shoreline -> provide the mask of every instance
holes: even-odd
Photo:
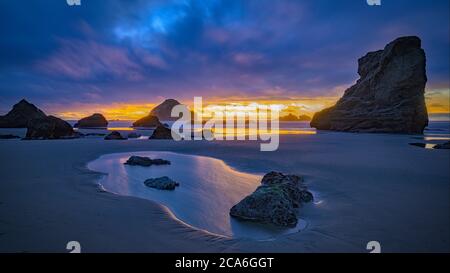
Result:
[[[338,133],[325,133],[313,136],[281,136],[280,152],[260,154],[257,143],[241,142],[193,142],[149,141],[107,142],[100,139],[83,139],[75,140],[18,142],[0,141],[2,169],[4,176],[0,184],[0,210],[2,217],[0,224],[0,252],[66,252],[65,245],[68,241],[79,240],[84,252],[318,252],[366,252],[365,243],[375,239],[382,241],[386,252],[449,252],[449,219],[444,218],[450,211],[449,197],[444,194],[450,190],[448,168],[450,157],[447,151],[430,151],[407,145],[412,136],[359,135]],[[220,238],[185,226],[170,217],[170,211],[152,201],[98,192],[97,182],[101,175],[86,168],[86,164],[104,154],[126,152],[133,152],[156,149],[184,154],[211,156],[223,161],[229,166],[238,170],[264,173],[269,170],[273,170],[304,175],[309,183],[314,184],[313,191],[320,191],[324,200],[319,211],[308,211],[315,220],[306,231],[279,237],[274,240],[261,242],[249,240]],[[362,197],[356,192],[370,192],[369,199]],[[27,172],[21,171],[21,164],[27,164]],[[419,181],[433,181],[432,187]],[[334,214],[340,221],[328,221]],[[376,162],[381,157],[390,162]],[[421,163],[422,168],[408,167]],[[363,214],[368,214],[370,219],[364,219]],[[386,195],[380,200],[380,191]]]

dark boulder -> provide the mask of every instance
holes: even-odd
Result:
[[[417,37],[401,37],[390,43],[382,50],[369,53],[360,59],[358,71],[360,78],[355,85],[346,90],[343,97],[333,106],[315,114],[311,122],[311,126],[320,130],[328,130],[352,132],[422,134],[428,123],[428,117],[424,94],[427,80],[426,71],[426,58],[425,53],[421,46],[421,40]]]
[[[37,119],[41,119],[46,118],[46,114],[35,106],[36,105],[31,104],[25,100],[21,100],[19,103],[15,104],[10,112],[3,116],[0,116],[0,128],[27,128],[28,123],[32,120]]]
[[[25,139],[27,140],[48,139],[60,139],[77,138],[78,136],[74,131],[71,125],[65,121],[56,117],[52,116],[46,116],[46,117],[34,119],[28,122],[27,131]]]
[[[108,124],[108,122],[105,117],[101,114],[96,113],[96,114],[91,115],[91,116],[80,119],[74,126],[76,128],[107,128]]]
[[[147,187],[155,188],[161,190],[175,190],[175,188],[179,186],[179,183],[173,180],[166,176],[158,178],[147,179],[144,183]]]
[[[161,125],[162,126],[158,126],[150,137],[149,139],[172,139],[171,129],[165,127]]]
[[[297,209],[304,203],[312,202],[313,197],[304,184],[302,177],[294,175],[286,175],[276,172],[271,172],[264,176],[259,187],[250,195],[231,208],[230,215],[239,219],[264,223],[268,223],[283,227],[294,227],[298,224]]]
[[[146,157],[136,156],[132,156],[123,164],[127,165],[136,166],[142,166],[146,167],[154,165],[170,165],[171,163],[170,161],[161,159],[153,159]]]
[[[106,136],[105,137],[104,139],[107,140],[125,140],[127,139],[123,137],[119,132],[115,131],[112,132]]]
[[[157,117],[150,114],[150,115],[140,119],[133,123],[133,127],[154,128],[155,128],[159,126],[162,126],[162,124]]]

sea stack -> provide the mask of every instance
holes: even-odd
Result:
[[[426,58],[425,53],[421,46],[421,40],[416,36],[398,38],[390,43],[382,50],[369,53],[358,61],[359,65],[358,72],[360,79],[353,86],[346,90],[343,97],[333,106],[315,114],[311,122],[311,126],[320,130],[328,130],[350,132],[383,133],[422,134],[428,123],[428,115],[424,96],[427,79],[426,72]]]
[[[177,117],[175,118],[171,117],[171,113],[173,108],[174,107],[181,104],[176,100],[174,99],[168,99],[153,109],[150,114],[157,117],[161,121],[174,121],[178,119]]]
[[[97,113],[92,115],[91,116],[80,119],[74,126],[76,128],[105,128],[108,126],[108,122],[104,116],[101,114]]]
[[[65,121],[53,116],[46,116],[42,118],[37,118],[32,120],[28,123],[26,136],[25,139],[30,140],[58,139],[76,138],[78,136],[74,131],[71,125]]]
[[[46,114],[34,105],[23,99],[19,103],[15,104],[10,112],[3,116],[0,116],[0,128],[27,128],[29,122],[34,119],[41,119],[46,117]]]
[[[149,115],[145,117],[140,119],[133,123],[133,127],[154,128],[159,127],[159,126],[163,126],[162,124],[157,117],[151,114],[149,114]]]

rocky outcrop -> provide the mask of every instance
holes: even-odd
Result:
[[[231,208],[230,215],[239,219],[264,223],[268,223],[283,227],[294,227],[298,224],[297,209],[304,203],[311,202],[313,197],[304,184],[302,177],[294,175],[286,175],[276,172],[272,172],[265,175],[256,191]]]
[[[147,187],[155,188],[161,190],[175,190],[175,188],[179,186],[179,183],[173,180],[166,176],[158,178],[147,179],[144,183]]]
[[[105,137],[104,139],[107,140],[125,140],[127,139],[123,137],[119,132],[115,131],[112,132],[106,136]]]
[[[450,141],[445,143],[439,144],[438,143],[435,147],[434,145],[434,149],[450,149]]]
[[[140,119],[133,123],[133,127],[151,128],[155,128],[159,126],[162,126],[162,124],[156,116],[150,114],[150,115]]]
[[[74,131],[71,125],[65,121],[60,119],[53,116],[44,116],[46,117],[38,118],[34,119],[28,122],[26,135],[25,139],[28,140],[53,139],[61,139],[76,138],[79,136]]]
[[[179,119],[171,117],[171,112],[174,106],[176,106],[180,104],[177,100],[171,99],[167,99],[162,103],[154,108],[151,112],[150,115],[156,116],[161,121],[173,121]]]
[[[96,113],[96,114],[91,115],[91,116],[80,119],[74,126],[76,128],[107,128],[108,124],[108,122],[105,117],[101,114]]]
[[[311,121],[311,119],[310,117],[306,115],[302,115],[298,116],[294,115],[291,113],[288,115],[284,116],[280,118],[280,121],[289,122],[298,122],[307,121]]]
[[[171,163],[170,161],[161,159],[152,159],[148,157],[135,156],[131,156],[124,164],[126,165],[137,166],[141,166],[148,167],[154,165],[170,165]]]
[[[426,58],[425,53],[421,46],[421,40],[417,37],[402,37],[390,43],[382,50],[369,53],[360,59],[358,73],[360,77],[356,84],[346,90],[344,96],[333,106],[315,114],[310,126],[322,130],[328,130],[354,132],[422,134],[424,129],[428,124],[428,116],[425,103],[424,92],[427,80],[426,73]]]
[[[45,113],[32,104],[23,99],[19,103],[15,104],[10,112],[3,116],[0,116],[0,128],[26,128],[29,122],[34,119],[42,119],[46,117]]]
[[[162,126],[158,126],[150,137],[149,139],[172,139],[171,129],[165,127],[161,125]]]

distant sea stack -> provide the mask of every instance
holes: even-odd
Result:
[[[19,103],[15,104],[10,112],[3,116],[0,116],[0,128],[26,128],[29,122],[34,119],[40,119],[46,117],[45,113],[32,104],[23,99]]]
[[[162,124],[157,117],[151,114],[149,114],[149,115],[145,117],[140,119],[133,123],[133,127],[140,127],[151,128],[155,128],[160,126],[164,126]]]
[[[53,116],[48,116],[34,105],[23,99],[19,103],[15,104],[10,112],[4,116],[0,117],[0,128],[27,128],[27,131],[25,139],[31,140],[40,139],[56,139],[73,138],[78,137],[70,124],[63,120]]]
[[[74,126],[76,128],[107,128],[108,124],[108,122],[105,117],[101,114],[96,113],[96,114],[91,115],[91,116],[80,119]]]
[[[306,115],[302,115],[298,116],[294,115],[291,113],[291,114],[284,116],[280,118],[280,121],[287,122],[296,122],[311,121],[311,119],[310,117]]]
[[[428,115],[424,96],[427,79],[426,72],[426,58],[425,53],[421,46],[421,40],[417,37],[401,37],[390,43],[382,50],[369,53],[360,59],[358,71],[360,78],[355,85],[346,90],[344,96],[333,106],[315,114],[310,126],[321,130],[329,130],[351,132],[422,134],[428,123]]]
[[[175,118],[171,117],[171,112],[173,108],[174,107],[181,104],[176,100],[172,99],[168,99],[153,109],[150,114],[157,117],[161,121],[174,121],[178,119],[179,118]]]

